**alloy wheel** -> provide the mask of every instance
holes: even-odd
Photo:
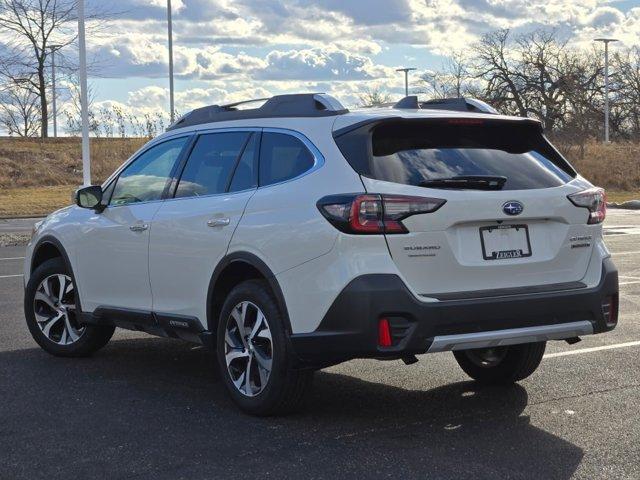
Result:
[[[85,331],[85,327],[78,322],[75,301],[75,289],[71,278],[64,274],[54,274],[47,277],[40,282],[35,294],[33,304],[35,318],[40,329],[47,339],[59,345],[69,345],[78,341]]]
[[[227,320],[225,331],[225,359],[228,373],[237,390],[245,396],[252,397],[261,393],[267,385],[272,368],[273,356],[273,348],[272,335],[267,319],[259,307],[248,301],[244,301],[235,306]]]

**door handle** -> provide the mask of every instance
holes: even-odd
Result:
[[[226,217],[222,217],[224,218],[217,218],[211,219],[207,221],[207,225],[210,227],[226,226],[230,224],[230,218]]]
[[[130,230],[134,232],[142,232],[148,229],[150,225],[146,224],[134,224],[129,227]]]

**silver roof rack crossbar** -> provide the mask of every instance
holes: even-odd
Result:
[[[331,96],[323,93],[310,93],[308,94],[297,94],[279,95],[266,99],[256,99],[232,103],[225,105],[213,105],[196,109],[188,113],[169,126],[167,130],[172,130],[189,126],[222,121],[249,119],[287,117],[320,117],[340,115],[349,112],[338,100]],[[240,110],[235,107],[243,104],[267,100],[264,104],[258,108]]]
[[[420,102],[417,96],[406,96],[394,105],[394,109],[418,109],[441,110],[472,112],[498,114],[498,111],[483,101],[473,98],[456,98],[434,99]]]

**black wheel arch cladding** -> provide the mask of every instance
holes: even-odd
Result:
[[[209,284],[207,296],[207,328],[212,334],[216,335],[218,318],[215,318],[213,310],[215,290],[217,284],[226,268],[235,263],[244,263],[258,271],[263,278],[268,284],[275,297],[278,306],[283,316],[287,333],[290,335],[292,331],[288,311],[282,290],[274,274],[265,262],[255,255],[248,252],[238,251],[240,252],[234,252],[224,257],[218,264],[214,270]],[[222,303],[225,303],[223,298]]]

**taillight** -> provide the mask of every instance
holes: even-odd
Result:
[[[589,212],[588,224],[598,224],[604,222],[606,215],[606,194],[604,189],[598,187],[594,187],[589,189],[569,195],[568,198],[573,204],[579,207],[587,208]]]
[[[398,234],[409,233],[402,223],[403,219],[413,215],[433,212],[439,209],[446,201],[441,199],[422,197],[380,194],[347,194],[327,196],[318,201],[317,206],[323,216],[339,230],[350,234]]]

